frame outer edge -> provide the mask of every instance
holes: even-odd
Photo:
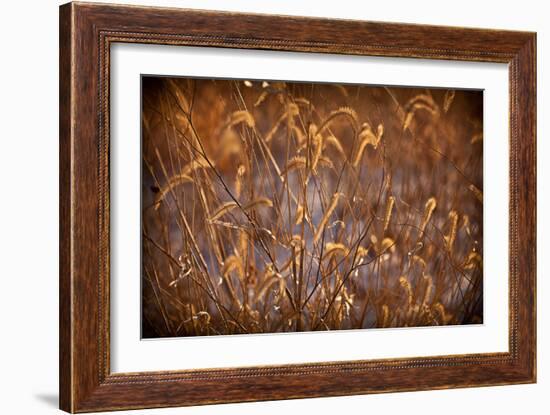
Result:
[[[533,214],[533,230],[535,241],[535,246],[533,254],[533,294],[534,294],[532,310],[532,318],[534,329],[533,328],[534,335],[532,347],[533,353],[532,381],[537,384],[537,342],[538,335],[537,328],[537,247],[537,198],[537,76],[537,33],[533,33],[533,61],[532,65],[533,75],[533,111],[532,115],[533,129],[533,140],[534,144],[533,155],[533,184],[534,190],[533,195],[534,199]]]
[[[72,242],[71,238],[72,218],[72,152],[74,113],[73,108],[73,81],[74,77],[72,61],[73,61],[74,33],[73,5],[69,3],[59,6],[59,192],[59,327],[59,408],[67,412],[74,412],[74,394],[73,341],[72,300],[73,296],[72,279]]]
[[[517,311],[516,327],[519,338],[517,340],[517,357],[519,373],[524,383],[536,383],[536,345],[537,341],[536,308],[536,152],[536,33],[530,33],[529,37],[515,55],[509,68],[516,88],[511,109],[512,123],[516,125],[517,134],[515,138],[515,146],[510,149],[518,173],[514,201],[517,214],[516,231],[518,236],[516,254],[517,294],[516,303]]]
[[[97,47],[103,29],[108,30],[124,21],[124,12],[128,12],[128,30],[148,31],[159,19],[167,19],[167,9],[134,7],[84,3],[69,3],[60,7],[60,404],[60,408],[68,412],[81,412],[280,399],[285,399],[397,391],[479,386],[534,382],[536,378],[535,287],[536,269],[536,206],[528,204],[536,202],[536,166],[531,165],[536,159],[536,36],[532,33],[506,32],[496,55],[482,55],[476,41],[470,39],[476,30],[463,30],[474,46],[475,58],[464,60],[515,61],[522,77],[517,90],[521,111],[518,116],[519,146],[518,165],[524,172],[520,177],[520,189],[516,195],[518,203],[529,208],[519,219],[519,228],[523,236],[519,251],[523,257],[520,262],[523,273],[519,283],[522,310],[519,314],[521,327],[519,363],[495,365],[493,372],[503,378],[499,381],[486,377],[484,371],[470,371],[470,379],[463,379],[457,370],[452,371],[455,377],[434,385],[427,381],[414,387],[400,383],[405,372],[392,370],[396,386],[389,390],[373,386],[357,385],[348,391],[331,388],[333,376],[346,374],[347,370],[307,376],[316,376],[313,385],[302,382],[300,390],[289,393],[290,386],[276,375],[262,384],[263,375],[243,376],[240,381],[228,376],[229,384],[222,386],[219,379],[212,378],[190,383],[174,382],[162,383],[135,382],[128,376],[126,383],[114,384],[102,378],[98,353],[103,347],[95,337],[102,335],[96,316],[101,295],[97,296],[97,269],[99,252],[97,238],[101,222],[95,215],[100,207],[97,197],[99,173],[92,166],[98,166],[97,131],[99,104],[90,97],[96,95],[99,72]],[[397,54],[433,58],[462,59],[464,51],[455,56],[452,50],[433,49],[428,45],[423,51],[404,48]],[[243,26],[245,34],[254,32],[254,24],[270,16],[232,15],[252,19]],[[164,33],[170,37],[170,30],[178,31],[185,22],[169,19]],[[216,12],[200,12],[187,10],[197,19],[216,18]],[[242,394],[247,385],[256,389],[257,396],[243,398]],[[329,20],[295,19],[323,26],[330,24]],[[140,24],[135,16],[141,11],[153,19]],[[446,373],[444,364],[430,368],[434,375]],[[214,391],[219,396],[221,386],[222,396],[217,399],[208,399],[201,394]],[[232,41],[218,36],[216,41],[228,48]],[[312,46],[312,51],[329,51],[320,43]],[[308,49],[311,41],[305,38],[304,46],[295,46],[290,49]],[[364,23],[375,28],[389,26],[382,23]],[[277,393],[274,387],[276,382],[287,392]],[[359,372],[365,380],[371,379],[376,375]],[[391,25],[394,29],[405,26],[412,30],[414,25]],[[199,38],[203,30],[191,27]],[[380,55],[391,56],[390,49],[385,49]],[[415,373],[423,369],[419,367],[406,370]],[[232,13],[223,13],[222,22]],[[453,33],[442,27],[438,31]],[[255,43],[243,47],[257,48]]]
[[[521,200],[519,204],[525,203],[526,208],[521,223],[524,238],[522,242],[525,255],[522,259],[521,270],[526,270],[521,282],[527,286],[519,291],[525,295],[522,301],[527,307],[520,307],[520,312],[524,313],[525,327],[522,332],[526,339],[525,346],[526,375],[531,383],[537,383],[537,322],[536,315],[537,293],[536,289],[537,283],[537,234],[536,230],[537,216],[537,184],[536,180],[537,136],[537,34],[533,32],[530,38],[518,54],[521,76],[519,80],[521,91],[519,95],[520,105],[526,110],[518,114],[521,135],[520,139],[521,147],[520,162],[524,172],[520,194]]]

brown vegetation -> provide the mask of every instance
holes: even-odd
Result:
[[[472,91],[280,82],[143,77],[142,145],[143,149],[142,211],[143,336],[153,337],[282,332],[481,323],[483,316],[482,162],[483,158],[482,92]]]

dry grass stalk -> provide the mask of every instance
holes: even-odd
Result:
[[[443,104],[444,112],[447,113],[448,112],[454,100],[456,94],[455,90],[447,90],[445,94],[444,101],[444,106]]]
[[[399,277],[399,282],[405,291],[407,295],[407,300],[408,308],[411,308],[413,304],[413,293],[411,285],[407,278],[404,276]]]
[[[451,251],[454,243],[456,239],[457,228],[459,219],[458,214],[455,210],[451,210],[449,213],[450,226],[448,235],[445,236],[445,240],[447,247],[448,250]]]
[[[407,130],[410,126],[412,122],[417,111],[422,109],[426,111],[436,118],[439,114],[439,108],[431,96],[423,94],[419,94],[408,101],[404,108],[405,116],[402,129]]]
[[[227,202],[222,204],[214,213],[210,219],[211,222],[215,221],[227,213],[235,209],[240,207],[243,211],[247,211],[257,207],[262,206],[273,207],[273,202],[269,199],[265,197],[260,197],[247,204],[243,206],[239,206],[238,202]]]
[[[316,243],[318,242],[332,214],[336,208],[339,200],[343,195],[340,193],[334,193],[331,199],[331,202],[317,228],[313,238],[313,242]]]
[[[253,115],[249,111],[243,110],[239,110],[241,111],[236,111],[231,114],[226,124],[222,129],[222,130],[233,127],[239,124],[243,123],[252,129],[255,125],[255,121]]]
[[[387,202],[386,206],[386,210],[384,218],[384,225],[383,229],[384,233],[386,232],[391,220],[392,213],[395,201],[395,199],[393,196],[389,196]]]
[[[477,106],[481,96],[476,92],[430,89],[375,87],[244,80],[240,81],[144,78],[143,121],[143,265],[144,271],[143,326],[146,337],[182,336],[458,324],[482,321],[483,236],[482,231],[482,146],[482,113]],[[417,209],[419,199],[427,198],[421,210]]]
[[[425,232],[426,227],[431,218],[434,211],[437,205],[437,201],[434,197],[430,197],[432,198],[429,198],[425,205],[425,208],[424,213],[420,227],[420,234],[424,234]]]
[[[483,203],[483,195],[482,191],[477,188],[474,184],[470,184],[468,187],[468,188],[476,197],[479,202]]]
[[[367,145],[370,145],[376,150],[382,137],[384,130],[382,123],[378,125],[376,134],[373,132],[370,125],[368,123],[364,123],[358,137],[359,147],[356,155],[354,159],[353,164],[356,168],[360,162]]]
[[[344,256],[348,255],[349,250],[348,249],[345,245],[341,243],[336,243],[330,242],[325,245],[324,257],[322,258],[328,258],[332,256],[334,254],[339,253]]]

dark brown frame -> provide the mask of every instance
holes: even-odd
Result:
[[[79,412],[311,397],[536,382],[536,324],[535,320],[536,246],[536,33],[401,24],[196,11],[177,9],[70,3],[60,7],[60,408],[69,412]],[[300,364],[280,366],[137,373],[110,373],[109,347],[109,66],[110,44],[121,42],[222,47],[509,63],[510,90],[510,249],[510,313],[509,352],[416,358]]]

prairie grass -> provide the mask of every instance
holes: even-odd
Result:
[[[483,181],[482,175],[483,151],[482,93],[478,91],[261,81],[144,77],[142,91],[142,320],[144,337],[161,337],[469,324],[483,322]]]

